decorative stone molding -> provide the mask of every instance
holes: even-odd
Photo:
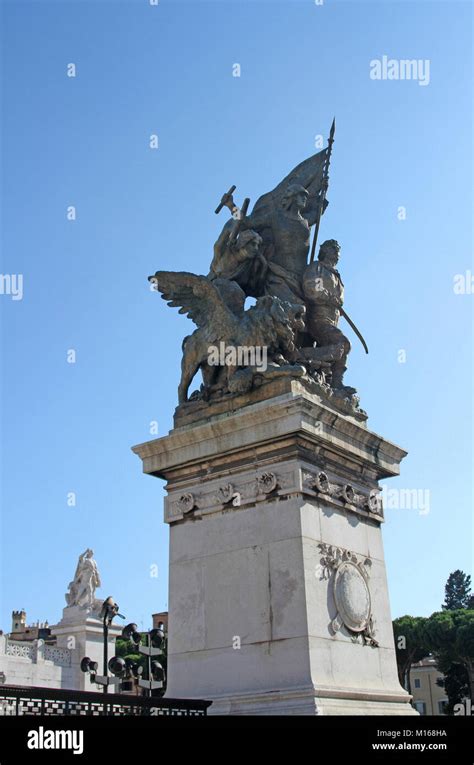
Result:
[[[375,489],[372,489],[367,497],[367,505],[368,509],[372,512],[377,513],[383,516],[383,511],[381,495],[379,491]]]
[[[316,474],[310,473],[304,473],[303,480],[304,488],[308,488],[318,493],[341,501],[348,505],[364,510],[368,511],[383,517],[382,505],[379,491],[375,489],[366,494],[357,492],[351,484],[331,483],[327,475],[324,471],[320,471]]]
[[[190,512],[194,509],[196,505],[194,495],[191,493],[183,493],[179,498],[176,503],[178,508],[181,513],[186,514]]]
[[[257,484],[259,492],[260,493],[268,494],[277,489],[279,485],[277,477],[275,473],[271,472],[265,472],[257,477]]]
[[[326,473],[321,471],[315,476],[310,475],[310,482],[316,490],[323,494],[331,494],[331,485],[329,481],[328,477]],[[311,483],[311,479],[313,479],[315,483]]]
[[[335,635],[344,624],[354,641],[361,637],[363,644],[377,647],[378,643],[374,636],[371,599],[368,581],[372,564],[370,558],[361,558],[356,554],[348,550],[330,545],[320,543],[319,548],[322,554],[321,562],[322,568],[321,578],[326,579],[332,578],[332,589],[337,611],[335,618],[331,621],[330,626]]]
[[[278,494],[288,496],[301,493],[300,472],[296,465],[283,465],[278,474],[269,472],[257,473],[253,470],[232,477],[232,482],[226,481],[223,477],[206,482],[201,482],[199,495],[194,495],[195,501],[192,515],[204,516],[209,513],[227,511],[230,506],[237,507],[245,507],[262,502],[273,500]],[[184,492],[176,490],[171,492],[165,500],[165,521],[172,523],[182,520],[186,516],[186,512],[182,508],[184,503],[180,502]]]
[[[66,648],[59,648],[55,646],[50,646],[46,645],[44,651],[44,659],[49,660],[53,662],[57,665],[67,667],[71,666],[71,651]]]
[[[350,505],[359,506],[359,498],[362,495],[357,495],[352,485],[348,484],[336,484],[338,485],[333,485],[333,489],[331,495],[337,498]]]
[[[366,493],[361,493],[348,483],[331,482],[324,471],[312,472],[301,466],[289,463],[282,463],[278,472],[267,471],[256,474],[254,470],[232,476],[231,482],[226,475],[200,483],[199,495],[178,489],[171,491],[165,502],[165,520],[171,523],[182,520],[187,516],[203,515],[228,509],[231,505],[235,507],[244,507],[286,496],[296,495],[301,492],[322,497],[328,504],[362,515],[371,514],[379,521],[383,516],[381,508],[380,493],[376,489]]]
[[[26,658],[31,660],[35,657],[36,651],[34,645],[31,643],[28,644],[24,642],[20,641],[19,642],[7,640],[6,649],[6,655],[19,657]]]
[[[233,499],[234,495],[234,487],[232,483],[227,483],[227,484],[220,486],[217,493],[217,501],[223,504],[227,504]]]

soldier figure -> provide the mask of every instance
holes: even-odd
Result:
[[[317,359],[331,363],[331,386],[339,395],[346,396],[354,394],[355,389],[343,385],[343,376],[346,369],[346,360],[351,348],[349,340],[337,326],[344,297],[344,286],[336,266],[339,258],[340,246],[336,240],[327,240],[320,247],[317,261],[312,263],[306,267],[303,277],[303,289],[307,311],[306,321],[308,333],[317,344]]]

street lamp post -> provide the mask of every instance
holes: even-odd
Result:
[[[121,683],[121,677],[117,676],[111,677],[108,674],[109,665],[108,658],[108,640],[109,628],[115,615],[125,619],[123,615],[119,613],[119,607],[110,595],[103,603],[99,616],[102,620],[103,628],[103,675],[97,675],[98,666],[96,662],[91,661],[88,657],[84,657],[80,665],[83,672],[90,672],[92,682],[103,686],[103,691],[106,695],[110,684],[114,685]],[[116,656],[111,661],[116,660]]]
[[[80,667],[84,673],[89,673],[91,682],[103,686],[103,693],[108,694],[108,685],[119,685],[125,678],[134,678],[138,680],[138,685],[146,691],[148,696],[152,696],[152,691],[163,687],[165,676],[164,670],[157,657],[163,655],[162,647],[165,638],[164,627],[162,622],[155,628],[145,633],[138,632],[136,623],[131,623],[122,629],[122,637],[128,641],[132,641],[141,655],[147,656],[148,674],[148,679],[141,678],[142,668],[130,659],[114,656],[109,661],[108,656],[108,641],[109,629],[115,615],[123,619],[126,618],[119,613],[119,607],[111,596],[103,602],[99,617],[102,621],[103,629],[103,675],[97,674],[99,664],[88,657],[82,659]],[[147,645],[141,645],[143,635],[147,635]],[[109,670],[113,676],[109,676]]]
[[[162,647],[164,640],[163,622],[155,628],[145,633],[138,632],[136,623],[131,623],[124,628],[122,632],[122,637],[133,642],[136,646],[141,654],[147,656],[148,674],[147,680],[139,677],[138,682],[139,686],[146,690],[148,696],[152,696],[152,691],[163,687],[164,679],[164,670],[157,657],[163,655]],[[147,635],[147,645],[141,645],[141,640],[143,635]]]

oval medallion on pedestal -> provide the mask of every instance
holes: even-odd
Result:
[[[335,574],[334,587],[334,597],[339,614],[347,628],[355,632],[362,632],[367,626],[371,612],[371,604],[370,593],[366,581],[357,566],[351,562],[347,561],[339,566]]]

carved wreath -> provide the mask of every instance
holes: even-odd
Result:
[[[192,493],[183,493],[177,501],[177,505],[180,511],[185,514],[193,510],[195,506],[195,499]]]
[[[257,483],[259,490],[263,493],[268,494],[275,490],[278,486],[278,480],[276,475],[272,472],[266,472],[257,477]]]
[[[360,636],[364,644],[376,647],[378,643],[374,636],[374,631],[370,592],[368,582],[372,563],[369,557],[360,561],[356,554],[348,550],[325,544],[320,544],[322,573],[321,578],[328,579],[332,576],[332,587],[337,613],[330,623],[331,630],[336,634],[344,624],[353,640],[357,641]]]
[[[307,486],[320,493],[343,501],[347,504],[357,507],[363,508],[367,508],[372,512],[382,514],[382,508],[380,494],[377,489],[371,490],[367,495],[358,493],[351,484],[345,484],[331,483],[327,475],[324,471],[319,471],[316,475],[312,474],[307,474],[305,478]]]

